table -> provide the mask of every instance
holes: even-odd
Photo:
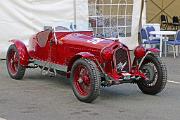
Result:
[[[163,37],[166,37],[168,35],[176,35],[176,31],[152,31],[151,30],[150,35],[158,35],[160,38],[160,57],[162,57],[162,51],[163,47],[162,49],[163,45]]]

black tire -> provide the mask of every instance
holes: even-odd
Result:
[[[167,82],[167,70],[165,64],[160,60],[161,59],[151,54],[149,54],[145,59],[140,68],[141,71],[145,73],[149,80],[141,80],[137,83],[138,85],[138,86],[143,93],[151,95],[154,95],[159,93],[164,89]]]
[[[91,103],[93,101],[99,96],[100,92],[100,81],[101,79],[99,71],[96,65],[93,61],[85,59],[78,59],[73,65],[71,72],[71,82],[73,91],[78,100],[79,100],[86,103]],[[79,91],[76,84],[79,84],[80,87],[80,84],[85,84],[84,80],[81,75],[81,79],[79,76],[79,80],[80,78],[82,82],[80,83],[75,82],[76,80],[76,74],[79,74],[77,73],[76,73],[79,66],[81,66],[85,68],[86,69],[82,72],[87,71],[88,71],[89,78],[90,80],[90,84],[89,82],[90,88],[88,89],[90,89],[87,95],[82,95]],[[81,74],[82,70],[81,68],[81,72],[80,70],[79,75]],[[89,87],[88,84],[87,87]]]
[[[26,68],[27,67],[25,67],[21,65],[20,64],[20,58],[19,53],[15,45],[13,43],[11,46],[10,44],[9,50],[8,48],[6,59],[6,63],[7,69],[9,74],[12,79],[21,80],[24,76]],[[12,64],[11,61],[12,63],[12,61],[10,57],[12,53],[13,52],[16,54],[17,60],[16,70],[14,71],[13,72],[11,68]]]

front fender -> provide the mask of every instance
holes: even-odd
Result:
[[[140,68],[145,59],[148,55],[156,56],[156,54],[160,52],[159,51],[158,49],[150,49],[146,50],[146,53],[143,58],[139,59],[135,58],[137,57],[134,58],[132,66],[135,68],[138,66],[138,68]]]
[[[138,51],[137,56],[135,52],[134,55],[135,53],[135,58],[134,58],[132,66],[134,67],[138,65],[137,62],[141,61],[139,62],[142,63],[144,59],[145,59],[148,54],[155,55],[156,55],[161,51],[159,49],[155,48],[151,48],[145,49],[144,47],[138,46],[135,50],[139,47],[141,49],[138,49],[137,53]],[[136,55],[137,57],[139,53],[141,56],[143,56],[141,55],[142,51],[144,55],[143,55],[144,56],[140,58],[136,57]],[[141,52],[139,52],[139,51],[140,51]]]
[[[23,66],[27,66],[29,63],[29,55],[27,49],[25,45],[22,41],[18,40],[13,40],[9,41],[12,42],[16,47],[18,51],[20,59],[20,64]]]
[[[72,57],[68,64],[68,68],[67,73],[70,73],[71,70],[73,65],[76,60],[82,58],[86,59],[90,59],[94,61],[95,56],[92,54],[88,52],[79,52],[81,53],[77,53],[73,58]],[[67,74],[68,79],[70,76],[70,74]]]
[[[156,56],[157,55],[153,54],[157,52],[147,51],[146,54],[141,60],[138,67],[140,70],[140,68],[142,65],[146,57],[149,55],[156,57]]]
[[[155,48],[150,48],[146,49],[147,53],[149,51],[153,53],[159,53],[161,51],[159,49]]]
[[[88,59],[94,59],[95,56],[92,54],[88,52],[81,52],[75,55],[77,56],[81,56],[81,58]]]

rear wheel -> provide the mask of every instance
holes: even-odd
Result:
[[[83,102],[89,103],[96,99],[99,96],[100,92],[100,80],[101,80],[99,71],[96,65],[93,61],[85,59],[78,59],[74,64],[72,68],[71,74],[71,78],[72,88],[74,93],[77,98],[78,99]]]
[[[26,68],[21,65],[20,64],[20,57],[17,49],[15,45],[13,44],[14,45],[10,45],[9,50],[8,48],[6,59],[6,63],[8,72],[11,77],[11,78],[19,80],[22,79],[25,73]]]
[[[155,56],[150,54],[149,56],[148,54],[144,61],[140,69],[145,75],[147,78],[147,80],[142,80],[138,82],[138,86],[143,93],[147,94],[154,95],[162,91],[164,88],[166,84],[167,80],[167,71],[166,67],[159,58],[155,57]]]

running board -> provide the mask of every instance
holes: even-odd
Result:
[[[57,69],[58,71],[67,72],[67,66],[63,66],[63,65],[56,64],[46,61],[34,60],[33,63],[34,64],[37,66],[41,66],[42,67],[41,74],[44,75],[50,75],[50,77],[55,77],[57,74]]]
[[[59,71],[66,72],[67,72],[68,67],[64,65],[55,64],[50,62],[48,62],[48,65],[53,67],[51,68],[57,70]],[[47,65],[47,61],[34,60],[34,62],[32,62],[36,65],[41,66],[43,67],[46,63]]]

